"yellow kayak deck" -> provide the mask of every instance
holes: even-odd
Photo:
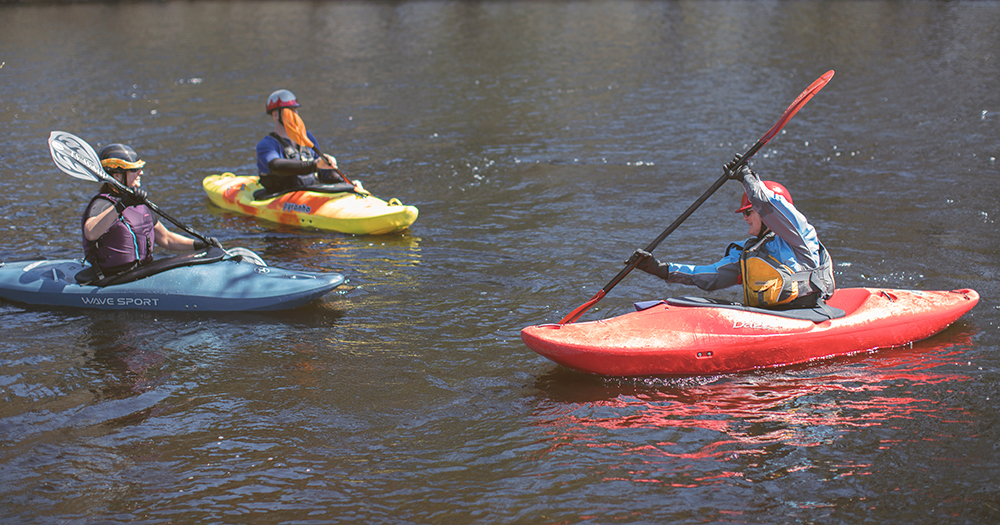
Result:
[[[417,219],[418,209],[413,206],[402,205],[397,199],[385,201],[372,195],[347,192],[339,193],[322,193],[310,191],[298,191],[290,192],[265,200],[254,200],[254,193],[262,189],[257,176],[238,176],[232,173],[224,173],[220,175],[210,175],[203,180],[203,187],[210,200],[216,205],[224,209],[282,224],[355,234],[386,234],[405,229]]]

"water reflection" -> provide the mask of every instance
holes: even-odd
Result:
[[[93,432],[98,429],[103,433],[122,426],[138,424],[164,409],[160,404],[176,387],[171,382],[174,375],[168,357],[150,341],[145,339],[150,335],[142,326],[121,317],[96,314],[97,318],[69,325],[82,329],[79,333],[79,346],[52,353],[41,359],[30,357],[30,351],[23,352],[19,358],[8,360],[3,380],[8,398],[7,409],[0,431],[6,438],[16,442],[29,436],[56,431]],[[46,336],[40,336],[43,345]]]
[[[134,323],[124,322],[119,318],[96,319],[85,331],[83,338],[87,345],[93,352],[84,363],[94,372],[93,377],[96,386],[91,388],[96,398],[102,400],[123,399],[147,392],[168,381],[174,374],[163,370],[167,362],[167,358],[161,350],[137,346],[134,341],[137,335],[132,333],[137,327]]]
[[[949,406],[936,396],[934,385],[959,385],[975,378],[955,365],[972,343],[975,331],[967,325],[960,325],[935,338],[906,347],[767,372],[711,377],[657,379],[613,379],[582,375],[559,367],[536,381],[543,398],[534,414],[537,425],[546,429],[550,445],[538,454],[539,458],[558,453],[565,447],[590,456],[606,454],[625,462],[647,474],[675,460],[737,462],[729,467],[717,466],[732,476],[746,476],[749,464],[769,463],[769,469],[786,471],[793,466],[784,462],[790,448],[828,446],[855,434],[873,438],[875,448],[889,448],[899,443],[892,440],[878,441],[881,432],[905,430],[911,426],[927,427],[969,424],[975,416],[962,406]],[[864,473],[865,467],[854,465],[855,473]]]
[[[4,201],[0,203],[4,258],[79,257],[79,215],[95,188],[55,172],[43,140],[55,128],[99,142],[126,134],[150,161],[149,190],[163,209],[203,233],[260,253],[274,266],[344,273],[348,285],[301,309],[275,313],[193,316],[78,313],[0,305],[0,430],[4,505],[22,522],[244,522],[575,523],[583,521],[810,523],[995,522],[996,418],[997,289],[996,107],[998,4],[987,2],[774,2],[762,6],[725,2],[131,2],[3,6],[0,108]],[[610,381],[561,370],[521,345],[516,333],[522,326],[557,320],[620,270],[623,257],[653,238],[718,177],[719,165],[761,135],[806,83],[830,68],[837,77],[758,157],[760,168],[790,186],[837,259],[840,285],[979,289],[985,302],[965,318],[980,330],[967,351],[951,329],[934,343],[765,373],[682,380]],[[419,205],[421,217],[407,236],[386,241],[288,228],[210,210],[199,182],[211,173],[254,174],[253,147],[267,127],[262,101],[279,83],[309,102],[307,125],[371,192]],[[661,247],[669,257],[701,260],[743,233],[731,217],[739,190],[726,187]],[[631,276],[593,314],[626,310],[635,299],[662,295],[663,287]],[[950,354],[982,355],[983,373],[950,363]]]

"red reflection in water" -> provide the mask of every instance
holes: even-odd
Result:
[[[729,460],[740,457],[767,456],[774,445],[809,447],[830,443],[850,431],[872,427],[897,428],[907,421],[935,419],[944,424],[972,422],[973,416],[962,407],[947,406],[927,396],[941,390],[925,386],[965,383],[973,378],[958,371],[955,365],[968,366],[961,356],[971,343],[972,331],[951,329],[947,334],[910,346],[772,371],[701,378],[673,379],[603,379],[562,370],[539,383],[547,397],[536,414],[540,425],[549,429],[550,447],[538,453],[544,457],[568,446],[604,449],[616,456],[643,456],[646,464],[651,457],[696,460]],[[714,470],[706,477],[688,477],[680,485],[712,484],[743,473]],[[831,467],[842,476],[868,473],[868,463],[859,462]],[[642,482],[668,482],[641,468],[620,479]],[[785,473],[808,467],[791,465],[784,468]],[[722,435],[698,436],[700,430]],[[643,442],[654,435],[658,440]]]

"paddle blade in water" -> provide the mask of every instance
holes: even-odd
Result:
[[[313,143],[308,137],[306,128],[304,123],[297,113],[288,108],[282,109],[282,120],[285,129],[290,139],[300,146],[313,147]]]
[[[237,247],[225,251],[231,257],[241,256],[243,260],[245,260],[253,264],[264,267],[268,266],[264,260],[257,254],[251,250],[243,247]]]
[[[54,162],[60,170],[73,177],[94,182],[105,182],[111,178],[103,169],[98,156],[89,144],[73,134],[62,131],[51,131],[48,142],[51,155]]]
[[[568,314],[564,318],[560,320],[558,324],[566,324],[574,322],[595,304],[601,300],[605,295],[606,293],[602,288],[597,294],[588,301]]]

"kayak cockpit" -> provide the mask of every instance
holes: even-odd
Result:
[[[842,318],[856,311],[871,295],[871,290],[856,288],[836,290],[831,298],[827,300],[825,305],[812,308],[795,308],[783,310],[767,309],[746,306],[740,303],[721,300],[697,297],[687,297],[671,298],[664,300],[635,303],[636,310],[641,311],[660,304],[679,307],[702,307],[719,308],[758,313],[792,319],[811,321],[815,323],[819,323],[834,319]]]
[[[214,246],[202,250],[167,258],[160,259],[120,273],[109,276],[100,276],[93,266],[87,266],[75,275],[76,282],[83,285],[103,287],[131,282],[176,268],[180,267],[212,263],[222,260],[227,255],[225,251]]]
[[[302,186],[280,190],[275,192],[269,192],[265,187],[255,191],[253,194],[253,200],[261,201],[273,199],[287,193],[303,191],[310,191],[316,193],[324,193],[328,194],[341,193],[357,193],[363,196],[367,195],[359,193],[355,185],[347,182],[338,183],[317,184],[306,186]]]

